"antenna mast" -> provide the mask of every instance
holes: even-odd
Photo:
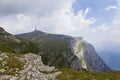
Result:
[[[35,26],[35,31],[37,31],[37,26]]]

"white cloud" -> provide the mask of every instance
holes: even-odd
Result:
[[[61,11],[62,13],[58,15],[56,15],[56,27],[55,31],[58,33],[73,33],[78,31],[82,31],[88,29],[88,28],[91,24],[95,23],[96,20],[93,18],[86,19],[85,17],[86,17],[83,12],[83,11],[80,10],[78,13],[79,14],[74,15],[73,10],[72,12],[69,8],[70,11],[66,14],[65,15],[66,12]]]
[[[81,31],[88,29],[90,25],[91,25],[97,21],[93,18],[86,18],[86,14],[90,13],[89,12],[89,8],[86,8],[85,12],[81,10],[75,16],[72,7],[72,6],[75,1],[73,0],[63,0],[56,2],[55,0],[55,5],[53,1],[51,4],[51,0],[49,1],[41,0],[41,2],[39,6],[40,9],[36,9],[41,13],[38,14],[34,13],[34,9],[38,8],[38,5],[36,8],[37,3],[36,5],[33,5],[33,12],[29,13],[31,15],[28,15],[28,12],[30,11],[21,12],[23,13],[19,12],[18,13],[11,15],[8,16],[10,17],[4,17],[1,19],[0,20],[0,24],[6,28],[9,32],[13,33],[17,33],[29,31],[32,31],[35,25],[37,25],[39,26],[38,29],[49,32],[57,33],[62,34],[71,34],[78,31],[78,32]],[[16,7],[16,3],[9,2],[9,5],[14,5],[12,6]],[[48,13],[45,11],[49,11],[47,16],[38,16],[41,15],[44,13]],[[29,6],[25,5],[22,6],[26,6],[25,8],[27,9]],[[35,1],[31,0],[30,2],[34,2]],[[17,6],[18,7],[20,7],[23,5],[19,6],[21,5]],[[25,2],[28,0],[25,0],[24,4]],[[46,1],[46,5],[45,3]],[[43,3],[45,4],[42,4]]]
[[[1,20],[0,18],[0,22],[1,26],[3,26],[8,32],[15,33],[26,32],[27,30],[27,32],[33,28],[29,26],[33,26],[34,24],[34,23],[31,17],[30,16],[26,16],[21,14],[20,15],[12,16],[6,17],[8,18],[4,18]]]
[[[111,6],[106,7],[105,10],[107,11],[111,10],[115,10],[119,8],[116,6],[111,5]]]
[[[48,0],[50,1],[44,0],[8,0],[10,1],[6,0],[0,0],[0,15],[3,16],[15,15],[20,14],[26,14],[31,16],[32,15],[41,16],[39,17],[48,16],[52,14],[56,11],[57,11],[65,6],[63,5],[67,5],[65,4],[69,2],[74,2],[74,0],[58,0],[60,1],[52,0]]]
[[[94,33],[98,30],[95,28],[91,28],[91,32]]]
[[[88,13],[89,13],[91,9],[88,7],[87,7],[84,12],[85,17]]]
[[[95,26],[95,27],[92,25],[98,21],[92,17],[87,18],[86,16],[90,13],[91,10],[88,6],[85,10],[79,10],[77,14],[74,14],[72,6],[74,4],[75,0],[58,0],[60,1],[52,0],[48,0],[50,1],[44,0],[26,0],[24,1],[22,0],[18,2],[12,2],[12,0],[9,1],[5,0],[0,0],[0,2],[2,5],[0,5],[0,9],[2,7],[3,11],[4,12],[1,12],[2,10],[0,10],[1,14],[0,12],[0,16],[3,16],[0,19],[0,25],[4,27],[7,31],[14,34],[19,33],[27,32],[35,30],[34,29],[35,25],[37,25],[37,28],[40,30],[53,33],[65,34],[75,36],[82,36],[88,41],[92,42],[92,44],[101,44],[102,41],[111,41],[109,40],[116,42],[118,39],[120,42],[120,38],[117,37],[116,34],[120,33],[114,30],[120,30],[120,8],[120,3],[117,10],[117,15],[111,24],[110,26],[109,23],[104,23],[99,26]],[[14,7],[10,7],[11,12],[5,12],[8,8],[8,7],[12,5]],[[1,2],[1,1],[5,1],[4,2],[4,4],[2,4]],[[28,6],[27,3],[30,2],[30,3]],[[111,36],[113,37],[111,40]],[[17,9],[18,11],[15,10]],[[21,2],[22,1],[24,2]],[[7,5],[8,4],[10,5]],[[22,9],[23,8],[25,9]]]
[[[106,31],[110,29],[110,27],[109,27],[105,24],[104,23],[99,26],[98,27],[99,30]]]
[[[110,30],[110,25],[109,27],[104,23],[102,24],[101,25],[94,28],[92,28],[89,30],[93,33],[97,33],[99,31],[100,32],[105,31],[105,32],[109,30]]]
[[[117,14],[114,20],[113,21],[114,26],[120,26],[120,0],[116,0],[118,1],[118,5]]]
[[[120,35],[120,30],[115,30],[113,31],[115,35],[116,34]]]

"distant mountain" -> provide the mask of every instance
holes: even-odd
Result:
[[[38,46],[40,50],[39,55],[43,56],[42,57],[42,60],[45,65],[50,65],[50,66],[52,65],[58,68],[70,68],[79,70],[84,69],[95,71],[110,71],[110,69],[98,55],[95,50],[93,46],[85,41],[82,37],[73,37],[64,35],[50,34],[40,31],[35,30],[35,31],[28,33],[27,33],[16,35],[17,37],[25,39],[31,41],[36,44],[38,44]]]
[[[112,50],[114,51],[106,50],[102,50],[98,52],[101,57],[111,69],[116,70],[120,70],[120,52],[116,51]]]
[[[3,52],[18,53],[24,53],[22,54],[26,53],[30,53],[28,52],[35,53],[39,52],[39,49],[36,45],[29,41],[23,40],[25,39],[18,38],[7,32],[1,27],[0,28],[0,51]]]

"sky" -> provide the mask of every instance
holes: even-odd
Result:
[[[103,43],[105,45],[113,43],[114,44],[120,45],[120,0],[0,0],[0,26],[7,30],[9,33],[16,34],[24,33],[33,31],[36,26],[38,30],[39,30],[50,33],[63,34],[77,37],[81,37],[81,36],[87,41],[91,43],[98,48],[102,47]]]

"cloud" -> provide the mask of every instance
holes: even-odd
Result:
[[[120,26],[120,1],[118,0],[118,8],[117,13],[113,21],[114,26]]]
[[[116,34],[120,35],[120,30],[114,30],[113,32]]]
[[[93,18],[86,19],[84,14],[83,11],[79,11],[78,14],[74,15],[74,14],[71,10],[69,14],[62,13],[61,15],[57,15],[56,27],[55,31],[58,33],[72,33],[80,31],[84,31],[84,30],[88,29],[91,24],[95,23],[96,20]]]
[[[120,0],[117,0],[117,10],[116,8],[117,11],[111,22],[107,23],[108,22],[100,23],[100,25],[96,27],[91,29],[92,35],[90,37],[96,40],[94,41],[96,42],[92,42],[95,43],[95,46],[97,43],[97,46],[102,44],[106,44],[104,43],[109,42],[109,44],[113,43],[118,44],[120,45],[120,13],[119,15],[120,11]],[[110,11],[113,7],[110,8],[109,6]],[[91,42],[95,40],[90,39],[93,40]],[[115,10],[115,7],[114,8]]]
[[[73,0],[59,0],[61,1],[52,0],[46,1],[48,0],[8,0],[10,1],[6,0],[0,0],[0,15],[3,16],[15,15],[20,14],[34,15],[39,16],[46,16],[50,15],[56,11],[61,10],[59,9],[63,8],[64,4],[65,6],[68,1],[73,2]]]
[[[98,27],[99,30],[106,31],[110,29],[110,27],[109,27],[105,24],[104,23],[99,26]]]
[[[4,10],[3,11],[3,13],[0,13],[0,15],[1,15],[5,16],[1,19],[0,20],[0,24],[3,26],[9,31],[14,34],[22,32],[31,31],[33,30],[35,25],[38,25],[38,29],[41,30],[53,33],[66,34],[74,34],[72,33],[77,32],[85,30],[96,21],[94,18],[86,18],[86,16],[89,12],[89,8],[85,8],[87,9],[85,11],[81,10],[75,15],[73,11],[72,6],[73,5],[75,1],[73,0],[61,0],[56,2],[55,0],[46,1],[46,0],[29,0],[20,1],[12,0],[8,1],[4,0],[2,0],[0,1],[2,5],[0,5],[1,7],[0,11]],[[12,10],[8,14],[8,9]]]
[[[90,9],[88,6],[85,10],[84,14],[85,16],[89,13],[91,9]]]
[[[119,7],[115,6],[112,5],[105,8],[106,12],[107,11],[119,9],[117,8]]]
[[[120,32],[115,31],[118,30],[120,30],[120,26],[119,28],[120,22],[120,2],[117,10],[117,14],[116,16],[113,20],[113,22],[109,23],[103,22],[105,23],[97,22],[100,21],[96,18],[88,16],[88,15],[91,11],[92,14],[94,10],[91,10],[94,8],[86,7],[85,10],[79,10],[76,15],[73,9],[73,4],[77,1],[73,0],[58,0],[60,1],[52,0],[28,0],[8,0],[0,0],[0,25],[4,27],[7,31],[13,34],[23,33],[33,31],[35,27],[35,25],[37,25],[37,29],[47,32],[53,33],[64,34],[74,36],[82,36],[89,42],[96,45],[100,44],[104,41],[112,41],[117,42],[118,39],[120,41],[119,35],[116,34]],[[111,36],[113,37],[111,40]],[[113,8],[108,8],[111,9]],[[118,43],[120,43],[119,41]],[[97,24],[98,23],[100,24]]]

